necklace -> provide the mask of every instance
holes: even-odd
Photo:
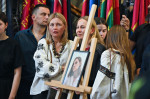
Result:
[[[59,53],[57,53],[53,39],[52,41],[53,51],[53,52],[55,57],[59,59],[60,58],[62,53],[64,49],[64,45],[63,44]]]

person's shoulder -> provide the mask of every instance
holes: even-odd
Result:
[[[22,30],[18,31],[15,35],[15,38],[19,36],[23,36],[28,34],[29,29],[24,29],[26,30]]]
[[[15,46],[17,45],[18,46],[19,45],[18,41],[11,37],[8,38],[8,43]]]
[[[97,43],[96,47],[106,49],[106,48],[103,44],[99,43]]]
[[[101,58],[107,57],[110,56],[110,50],[108,49],[104,51],[103,52],[101,56]]]
[[[24,29],[26,30],[21,30],[16,33],[16,35],[19,35],[23,33],[25,33],[30,29]]]
[[[99,43],[97,43],[96,47],[96,51],[101,52],[101,51],[105,51],[106,49],[107,48],[103,45]]]
[[[150,25],[146,23],[139,25],[135,30],[135,31],[138,30],[142,30],[146,27]]]
[[[71,40],[67,40],[69,41],[65,44],[70,47],[73,45],[73,41]]]
[[[47,44],[46,40],[47,39],[43,38],[41,40],[40,39],[38,43],[41,44],[45,44],[43,45]]]
[[[69,43],[73,44],[73,41],[72,40],[68,40],[68,44]]]
[[[143,56],[149,56],[150,58],[150,44],[148,44],[143,53]]]

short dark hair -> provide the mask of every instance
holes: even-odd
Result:
[[[106,25],[107,29],[108,27],[108,25],[105,19],[104,18],[96,17],[94,19],[97,25],[101,24]]]
[[[5,24],[9,22],[8,21],[6,14],[4,12],[0,12],[0,20],[4,22]]]
[[[35,6],[32,11],[32,14],[36,12],[39,8],[40,7],[48,8],[50,10],[48,6],[44,4],[39,4],[35,5]]]

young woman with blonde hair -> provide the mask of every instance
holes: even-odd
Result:
[[[99,69],[100,59],[102,52],[106,49],[103,41],[98,31],[97,26],[94,20],[93,20],[91,29],[90,30],[90,34],[88,39],[88,43],[86,47],[86,51],[89,51],[91,44],[92,37],[93,39],[94,37],[97,38],[97,42],[95,52],[92,66],[91,71],[89,82],[89,83],[88,85],[92,87],[98,70]],[[81,39],[82,42],[82,40],[84,35],[88,20],[89,17],[87,16],[83,16],[85,17],[80,17],[77,22],[76,31],[77,36]],[[74,96],[75,99],[78,97],[76,96]],[[90,98],[89,95],[88,98]]]

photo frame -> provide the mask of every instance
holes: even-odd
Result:
[[[69,62],[64,78],[62,84],[65,85],[71,86],[74,87],[78,87],[79,85],[82,74],[85,67],[86,66],[89,55],[90,52],[86,51],[80,51],[74,50],[69,61]]]

